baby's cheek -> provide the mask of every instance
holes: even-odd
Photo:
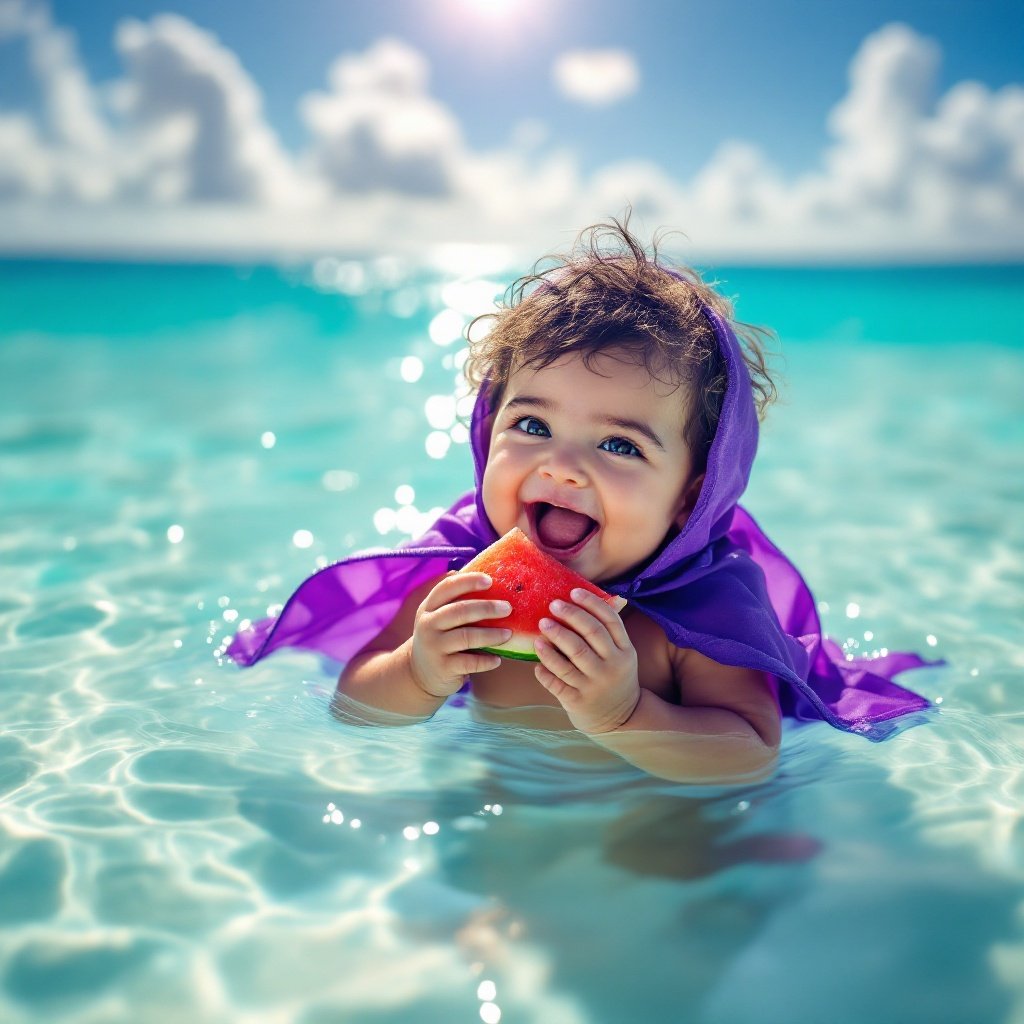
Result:
[[[674,525],[669,514],[653,501],[642,502],[631,501],[622,505],[615,519],[617,528],[615,532],[631,555],[636,555],[638,560],[652,553],[663,541]]]
[[[481,491],[484,508],[488,518],[498,534],[502,535],[514,526],[515,513],[509,508],[513,503],[507,481],[499,469],[488,462],[485,468]]]

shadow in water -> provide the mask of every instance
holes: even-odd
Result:
[[[467,784],[375,792],[341,792],[310,784],[241,793],[238,810],[267,836],[239,854],[239,861],[280,899],[298,898],[356,876],[397,878],[403,857],[416,856],[423,868],[403,875],[387,891],[397,941],[454,948],[509,996],[502,1009],[511,1017],[534,1021],[545,999],[574,1007],[579,1019],[594,1024],[649,1019],[714,1024],[859,1024],[868,1019],[908,1024],[1003,1024],[1010,1011],[1009,995],[992,975],[991,952],[996,944],[1021,944],[1016,892],[1006,880],[983,875],[969,851],[936,848],[924,841],[915,822],[910,797],[871,762],[836,761],[825,746],[765,785],[708,794],[625,776],[617,786],[598,769],[565,766],[548,781],[512,759],[528,756],[511,744],[486,760],[488,771]],[[331,799],[367,823],[362,829],[324,827],[321,815]],[[438,834],[412,842],[402,837],[405,825],[438,822]],[[409,1006],[393,1013],[395,1023],[430,1020]],[[460,754],[442,742],[431,756]],[[430,989],[421,991],[417,1006],[431,1006]],[[579,787],[567,796],[569,777]]]

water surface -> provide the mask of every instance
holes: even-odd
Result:
[[[340,722],[329,711],[334,668],[293,652],[242,673],[218,656],[240,621],[267,614],[318,564],[369,544],[396,543],[470,484],[470,460],[453,400],[460,346],[452,331],[488,286],[465,287],[391,261],[291,269],[0,263],[0,707],[0,1020],[9,1021],[443,1022],[485,1020],[603,1024],[646,1019],[735,1024],[1008,1023],[1024,1019],[1024,875],[1020,613],[1024,565],[1024,352],[1021,268],[716,271],[744,319],[774,325],[782,342],[783,399],[768,421],[746,504],[809,578],[829,630],[853,650],[916,648],[948,662],[903,680],[939,703],[939,715],[879,746],[819,725],[788,728],[778,774],[762,785],[708,791],[663,783],[544,734],[474,723],[464,709],[447,708],[425,726],[373,731]]]

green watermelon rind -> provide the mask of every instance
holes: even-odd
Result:
[[[527,662],[539,662],[539,658],[535,652],[509,649],[500,647],[487,647],[478,649],[480,652],[494,654],[506,659]]]
[[[496,654],[503,658],[520,661],[539,662],[539,659],[534,650],[534,640],[537,634],[519,631],[515,633],[503,644],[478,649],[486,653]]]

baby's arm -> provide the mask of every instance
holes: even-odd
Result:
[[[572,592],[573,603],[556,602],[552,605],[553,619],[542,623],[544,639],[538,642],[537,678],[560,702],[575,726],[597,743],[654,775],[674,781],[708,783],[736,782],[766,776],[776,761],[780,735],[780,717],[775,695],[762,673],[718,664],[698,653],[672,648],[663,669],[674,677],[681,703],[674,704],[639,686],[636,651],[619,615],[600,600],[580,590]]]
[[[347,664],[338,681],[338,691],[366,705],[404,716],[423,718],[431,716],[450,695],[458,691],[467,675],[494,670],[502,660],[496,655],[480,653],[473,648],[500,645],[511,637],[510,629],[476,626],[477,621],[509,615],[512,607],[505,601],[466,599],[472,593],[488,589],[492,582],[484,573],[459,573],[426,583],[408,596],[393,621]]]
[[[774,692],[765,675],[757,671],[719,664],[693,650],[677,653],[680,692],[684,704],[673,704],[642,688],[638,702],[630,718],[613,731],[591,735],[592,740],[652,774],[674,781],[702,783],[737,783],[766,777],[776,764],[780,740],[780,712]]]

